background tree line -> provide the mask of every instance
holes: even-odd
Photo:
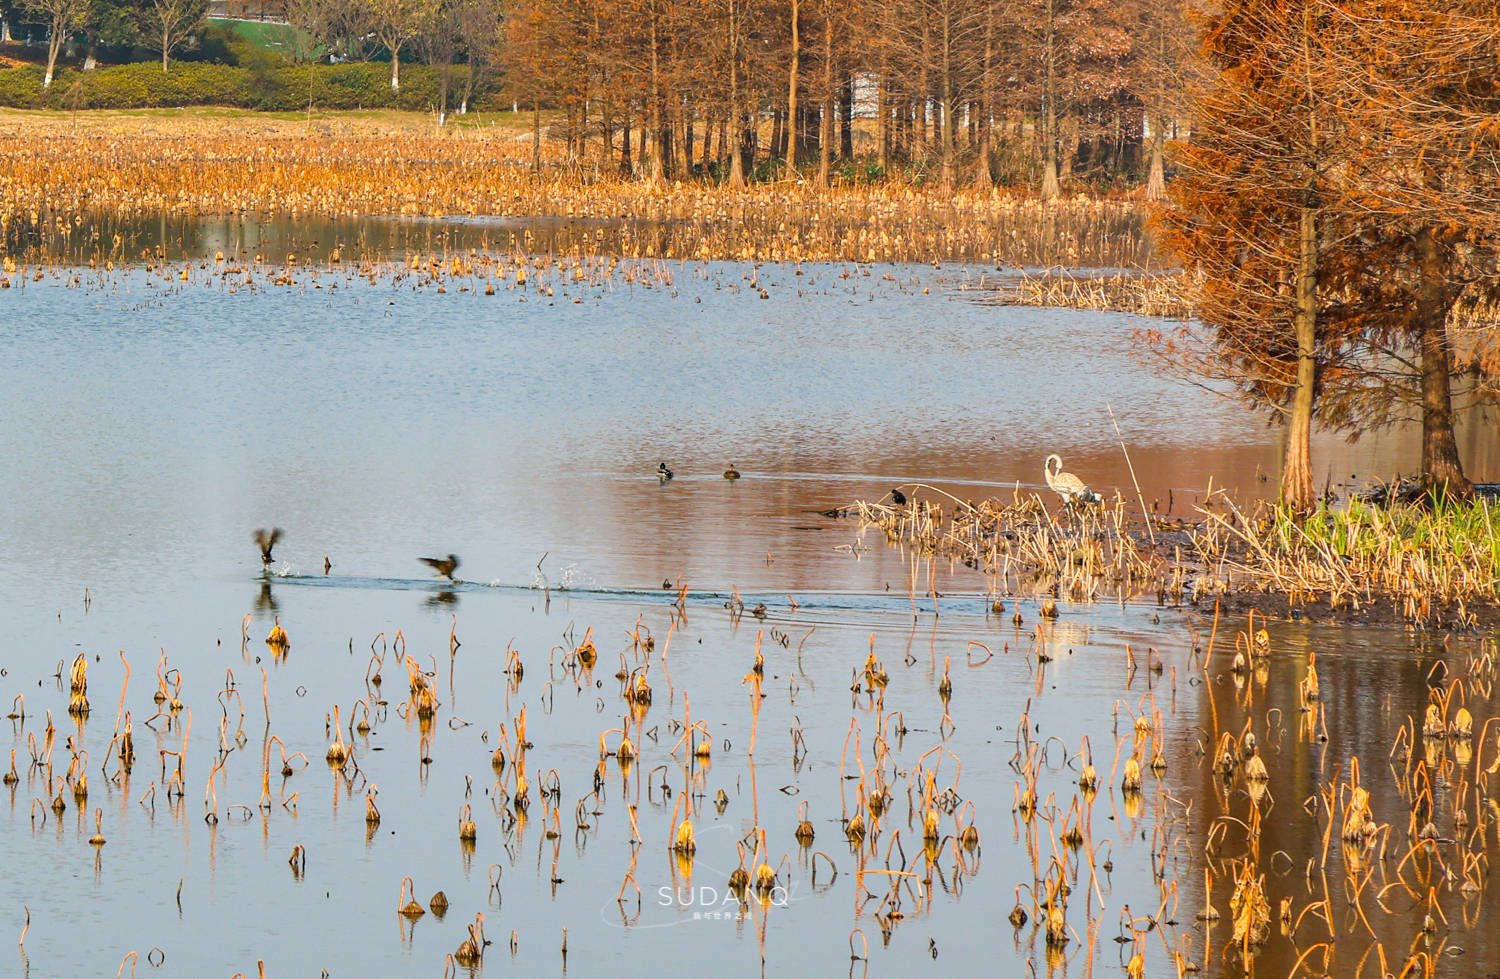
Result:
[[[827,183],[836,175],[872,177],[888,172],[945,185],[1025,184],[1053,197],[1072,183],[1099,189],[1146,180],[1152,196],[1163,189],[1163,147],[1180,119],[1184,78],[1191,73],[1191,31],[1179,0],[526,0],[283,0],[286,19],[300,29],[287,56],[300,60],[389,61],[391,88],[399,88],[402,61],[425,61],[441,73],[437,111],[464,110],[476,91],[487,90],[515,105],[560,115],[547,131],[564,143],[571,161],[658,180],[711,173],[733,182],[796,171]],[[166,70],[171,56],[202,56],[206,0],[0,0],[0,17],[51,41],[45,87],[65,41],[115,55],[154,51]]]
[[[1190,37],[1182,3],[1163,0],[550,0],[517,6],[506,22],[504,57],[517,101],[561,109],[571,155],[655,179],[716,170],[735,184],[756,171],[796,169],[826,184],[834,164],[862,159],[872,175],[899,169],[909,176],[951,185],[1030,184],[1049,197],[1086,172],[1096,187],[1156,173],[1151,192],[1160,193],[1163,143],[1177,116]]]

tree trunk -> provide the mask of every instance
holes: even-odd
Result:
[[[1043,126],[1043,174],[1041,192],[1043,199],[1052,200],[1060,196],[1057,160],[1057,116],[1056,112],[1055,69],[1054,1],[1048,0],[1046,9],[1045,58],[1045,88],[1042,118]]]
[[[853,88],[852,81],[846,77],[840,88],[840,135],[841,157],[846,160],[852,160],[854,156],[853,143]]]
[[[607,84],[601,86],[601,97],[600,132],[601,141],[600,168],[601,172],[607,172],[615,167],[613,142],[615,114],[612,102],[608,94],[609,89]]]
[[[745,180],[745,169],[743,157],[742,114],[739,99],[737,2],[729,0],[729,38],[730,100],[728,125],[734,129],[730,152],[730,171],[728,181],[731,187],[743,187]]]
[[[391,66],[390,87],[394,90],[399,90],[399,53],[401,45],[397,44],[396,46],[390,48],[391,54]]]
[[[1152,129],[1150,141],[1150,165],[1144,195],[1147,200],[1160,200],[1165,194],[1164,166],[1165,120],[1159,113],[1151,116],[1152,122]]]
[[[833,132],[833,98],[825,97],[820,115],[819,136],[819,167],[818,178],[819,184],[826,187],[830,181]]]
[[[879,163],[882,176],[888,175],[890,167],[891,145],[891,118],[892,114],[886,77],[882,75],[880,79],[877,100],[880,121],[879,128],[880,149],[879,154]]]
[[[573,155],[580,165],[587,162],[587,141],[589,129],[589,113],[590,101],[586,96],[581,103],[577,127],[570,129],[571,136],[577,142]]]
[[[1043,128],[1043,174],[1041,192],[1043,199],[1052,200],[1060,197],[1060,185],[1058,177],[1058,164],[1055,132],[1056,128],[1056,119],[1050,105],[1044,113]]]
[[[658,113],[662,121],[656,135],[656,140],[658,147],[658,162],[659,178],[664,179],[672,179],[675,171],[674,166],[676,151],[674,141],[674,128],[670,113],[663,104]]]
[[[832,3],[825,0],[824,11],[823,56],[823,97],[820,116],[819,135],[819,170],[818,181],[821,186],[828,187],[830,180],[834,92],[833,87],[833,28]]]
[[[540,171],[540,114],[539,105],[534,102],[532,117],[532,169],[533,175],[538,175]]]
[[[942,114],[940,146],[941,166],[941,180],[944,186],[950,188],[956,183],[956,142],[954,108],[949,83],[945,77],[943,84],[943,93],[940,105]]]
[[[1420,277],[1416,308],[1417,328],[1421,361],[1422,436],[1421,469],[1424,488],[1432,497],[1467,498],[1472,497],[1473,487],[1463,470],[1454,432],[1450,379],[1450,353],[1446,330],[1446,319],[1451,304],[1446,286],[1446,265],[1440,244],[1431,228],[1422,228],[1416,236]]]
[[[1318,253],[1316,212],[1310,207],[1302,207],[1299,223],[1299,263],[1295,275],[1295,298],[1293,325],[1297,343],[1297,367],[1289,419],[1286,452],[1281,481],[1282,502],[1297,513],[1310,512],[1316,504],[1310,453],[1310,435],[1317,377],[1316,349],[1317,337],[1317,281]]]
[[[953,44],[951,21],[945,16],[940,24],[938,38],[940,51],[939,66],[939,103],[941,114],[939,137],[940,177],[942,185],[946,188],[952,188],[955,182],[956,121],[954,117],[955,102],[953,88],[952,50]]]
[[[1059,183],[1071,180],[1074,162],[1078,154],[1080,144],[1079,121],[1076,115],[1070,113],[1064,117],[1058,130],[1059,158],[1059,165],[1058,169]]]
[[[797,145],[800,129],[798,115],[798,78],[800,63],[800,30],[799,23],[800,5],[799,0],[791,0],[791,41],[787,113],[789,134],[785,154],[788,175],[793,177],[797,163]]]
[[[55,65],[62,45],[62,33],[54,24],[49,42],[47,67],[44,77],[44,89],[49,89],[54,77]]]
[[[993,75],[994,41],[993,37],[994,19],[993,5],[986,8],[984,50],[982,65],[981,104],[978,108],[979,123],[980,165],[980,186],[987,188],[994,184],[994,151],[993,114],[994,102]]]
[[[648,181],[654,182],[663,176],[665,163],[663,158],[661,100],[659,73],[659,50],[660,46],[657,9],[654,2],[650,9],[650,68],[648,102],[650,107],[646,129],[650,130],[651,140],[643,155],[645,176]]]
[[[741,122],[736,112],[735,117],[732,121],[733,129],[730,140],[730,163],[729,184],[733,187],[742,187],[745,182],[744,145],[743,133],[740,128]]]
[[[627,104],[627,111],[622,123],[622,143],[620,165],[620,173],[625,176],[632,176],[634,171],[631,146],[632,126]]]
[[[165,74],[168,70],[168,65],[170,46],[170,27],[164,23],[162,34],[162,69]]]

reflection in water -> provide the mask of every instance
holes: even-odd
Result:
[[[456,607],[458,603],[458,597],[455,592],[448,590],[441,590],[426,597],[423,603],[424,607],[430,610],[441,610]]]
[[[278,613],[280,608],[274,596],[270,580],[267,578],[262,581],[254,602],[255,611],[261,615]]]
[[[344,262],[406,261],[415,256],[449,256],[476,250],[486,253],[641,255],[699,254],[697,244],[720,218],[673,222],[567,217],[454,217],[431,219],[400,217],[317,218],[274,216],[183,216],[163,213],[154,218],[123,218],[108,214],[89,215],[82,225],[62,230],[44,213],[34,225],[27,215],[14,215],[4,229],[6,251],[22,262],[59,261],[70,264],[201,261],[222,253],[229,261],[280,263],[292,254],[301,265],[316,265],[335,258]],[[1024,208],[996,211],[980,253],[938,256],[946,261],[987,262],[995,251],[1006,265],[1032,267],[1152,268],[1159,263],[1140,214],[1131,207],[1106,207],[1055,214]],[[768,210],[765,215],[736,215],[735,222],[765,221],[761,241],[785,240],[785,222]],[[808,230],[817,235],[846,233],[836,209]]]
[[[1374,630],[1273,626],[1269,660],[1229,683],[1230,648],[1221,639],[1197,696],[1204,716],[1214,718],[1219,732],[1253,741],[1269,772],[1268,788],[1258,805],[1237,758],[1221,776],[1215,750],[1173,761],[1171,794],[1196,801],[1185,815],[1191,820],[1190,839],[1211,840],[1204,855],[1214,894],[1204,895],[1202,872],[1185,882],[1184,907],[1193,912],[1211,904],[1225,914],[1219,925],[1202,929],[1219,956],[1232,936],[1230,862],[1250,857],[1264,874],[1270,904],[1279,918],[1282,901],[1288,901],[1292,927],[1275,926],[1256,960],[1258,974],[1289,975],[1301,956],[1313,949],[1318,971],[1352,975],[1361,959],[1385,957],[1396,974],[1414,953],[1431,956],[1434,963],[1461,954],[1464,963],[1452,973],[1439,969],[1431,974],[1488,975],[1500,967],[1500,945],[1491,926],[1496,885],[1488,873],[1466,882],[1465,872],[1494,844],[1498,823],[1475,795],[1475,776],[1484,769],[1461,738],[1415,738],[1417,749],[1410,758],[1399,750],[1420,727],[1429,702],[1429,683],[1460,676],[1476,715],[1493,716],[1493,642]],[[1369,815],[1379,834],[1367,840],[1355,821],[1355,846],[1339,845],[1356,786],[1368,792]],[[1320,698],[1303,709],[1300,695],[1314,651]],[[1407,788],[1415,768],[1417,784],[1431,784],[1434,805],[1424,811]],[[1315,948],[1330,939],[1327,964]],[[1435,897],[1447,920],[1425,905]],[[1424,933],[1425,913],[1440,927]],[[1418,836],[1431,832],[1434,842],[1422,845]]]

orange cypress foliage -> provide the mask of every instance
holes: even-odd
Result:
[[[1471,335],[1466,352],[1456,347],[1447,327],[1461,301],[1485,303],[1497,293],[1495,261],[1500,222],[1495,203],[1500,186],[1500,144],[1492,121],[1500,110],[1493,51],[1500,24],[1494,3],[1472,0],[1435,4],[1412,0],[1365,0],[1338,9],[1351,27],[1348,45],[1339,50],[1341,74],[1353,80],[1354,98],[1347,113],[1349,137],[1358,150],[1352,157],[1344,208],[1355,232],[1347,237],[1351,266],[1365,274],[1350,284],[1351,308],[1369,342],[1395,362],[1411,365],[1378,388],[1380,396],[1363,413],[1381,418],[1414,406],[1423,419],[1420,470],[1427,491],[1465,497],[1473,490],[1460,461],[1453,429],[1452,377],[1466,356],[1471,366],[1484,367],[1479,352],[1494,345],[1495,313],[1462,318]]]
[[[1212,71],[1192,118],[1191,142],[1173,147],[1182,176],[1168,185],[1168,201],[1157,213],[1157,227],[1198,284],[1202,333],[1187,325],[1172,336],[1152,335],[1157,351],[1183,368],[1230,384],[1251,402],[1270,409],[1288,428],[1281,489],[1283,502],[1305,512],[1315,504],[1309,436],[1320,393],[1346,376],[1352,335],[1331,315],[1333,299],[1319,284],[1329,267],[1325,251],[1337,229],[1334,219],[1348,148],[1341,120],[1346,95],[1334,76],[1330,47],[1339,44],[1337,20],[1319,0],[1245,0],[1228,4],[1201,20],[1202,52]]]
[[[1421,470],[1428,490],[1461,496],[1470,492],[1454,439],[1452,375],[1463,366],[1481,374],[1499,369],[1500,281],[1494,271],[1500,223],[1494,203],[1500,183],[1500,138],[1492,122],[1500,108],[1492,51],[1500,25],[1486,0],[1435,5],[1413,0],[1249,0],[1227,5],[1202,21],[1203,52],[1215,75],[1199,97],[1191,144],[1177,149],[1184,173],[1157,219],[1165,239],[1199,280],[1203,328],[1146,337],[1179,368],[1229,382],[1248,398],[1273,409],[1290,427],[1282,498],[1302,510],[1314,503],[1306,438],[1313,419],[1354,434],[1417,412],[1423,423]],[[1457,314],[1463,326],[1457,343],[1447,327]]]

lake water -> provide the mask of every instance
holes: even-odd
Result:
[[[1276,433],[1225,400],[1154,376],[1135,359],[1131,316],[984,306],[965,291],[993,268],[628,264],[588,282],[557,274],[437,283],[418,275],[296,268],[285,285],[217,267],[209,254],[189,268],[55,269],[0,293],[0,548],[9,640],[0,656],[0,694],[10,703],[20,784],[0,792],[0,834],[13,884],[0,923],[27,939],[3,974],[109,974],[130,951],[162,950],[161,975],[311,975],[439,974],[478,911],[491,941],[480,969],[593,976],[644,967],[724,974],[1014,974],[1049,967],[1041,936],[1003,920],[1034,872],[1026,825],[1015,818],[1017,727],[1029,703],[1033,743],[1047,745],[1037,790],[1061,832],[1085,735],[1105,778],[1135,713],[1163,711],[1167,768],[1137,814],[1106,788],[1088,818],[1114,869],[1073,879],[1065,975],[1116,974],[1134,948],[1117,942],[1122,911],[1153,916],[1162,900],[1156,872],[1178,883],[1177,925],[1142,933],[1148,975],[1175,974],[1166,948],[1188,933],[1201,963],[1204,843],[1220,813],[1199,747],[1206,729],[1256,726],[1275,780],[1260,866],[1300,912],[1324,892],[1302,869],[1322,840],[1302,802],[1359,754],[1378,821],[1406,825],[1385,757],[1398,727],[1426,704],[1425,673],[1442,657],[1457,670],[1476,639],[1443,644],[1417,633],[1276,626],[1271,677],[1235,698],[1226,670],[1240,622],[1223,624],[1205,682],[1194,654],[1210,627],[1200,613],[1107,604],[1068,607],[1038,635],[1034,599],[1009,597],[1005,616],[988,616],[982,578],[939,563],[939,606],[907,594],[913,567],[878,534],[818,512],[921,482],[965,498],[1040,491],[1042,457],[1055,451],[1094,487],[1186,511],[1212,486],[1263,494],[1276,482]],[[1500,969],[1488,874],[1472,898],[1443,881],[1440,973],[1477,976]],[[861,882],[840,825],[883,727],[892,805]],[[1411,469],[1417,446],[1409,431],[1319,445],[1320,484]],[[783,891],[743,919],[725,893],[738,841],[760,825]],[[595,795],[600,735],[628,714],[615,673],[649,661],[653,705],[630,732],[643,757],[625,770],[608,758]],[[945,836],[972,819],[983,843],[923,863],[916,765],[960,803],[940,818]],[[500,814],[490,754],[526,708],[528,818]],[[54,816],[42,768],[27,766],[52,711],[56,777],[87,750],[88,800]],[[1289,698],[1312,647],[1324,679],[1328,741],[1298,741]],[[424,739],[390,642],[399,629],[442,704]],[[1389,864],[1363,900],[1388,960],[1403,962],[1421,915],[1377,915],[1372,893],[1394,879]],[[1348,974],[1373,940],[1338,896],[1334,974]],[[128,778],[106,760],[124,681],[138,757]],[[1268,943],[1259,968],[1281,975],[1320,937],[1312,924]],[[716,738],[711,762],[686,772],[678,742],[687,706]],[[699,843],[690,869],[675,864],[667,843],[687,788]],[[269,806],[261,809],[263,747],[272,735],[313,761],[284,781],[273,743]],[[1463,435],[1473,478],[1500,480],[1495,444],[1478,425]],[[146,727],[163,652],[185,710]],[[442,888],[451,910],[410,923],[395,913],[406,875],[422,903]],[[872,650],[890,676],[882,708],[851,689]],[[323,759],[336,705],[358,766],[332,771]],[[1221,922],[1207,972],[1222,972],[1229,903],[1221,862],[1211,861]],[[67,715],[69,663],[88,659],[86,723]],[[765,683],[752,762],[750,672],[761,633]],[[266,579],[249,531],[271,524],[286,529]],[[1163,674],[1126,676],[1125,646],[1160,651]],[[589,627],[600,653],[591,673],[562,667]],[[816,832],[817,870],[792,835],[804,801]],[[347,731],[359,699],[386,700],[367,735]],[[463,559],[451,586],[416,560],[452,552]],[[277,615],[291,637],[284,659],[262,642]],[[381,688],[367,683],[372,644],[386,651]],[[1495,825],[1481,805],[1480,837],[1466,853],[1494,846]],[[642,624],[657,651],[639,659],[627,634]],[[464,804],[478,826],[472,852],[457,837]],[[166,781],[187,734],[182,797]],[[1054,849],[1043,821],[1034,853],[1044,874]],[[1494,705],[1476,689],[1466,701],[1482,725]],[[947,718],[937,691],[948,661],[954,691]],[[382,821],[367,828],[364,797],[373,783]],[[765,619],[725,609],[733,589]],[[507,647],[519,652],[525,675],[507,682]],[[557,784],[557,839],[543,786]],[[899,918],[882,901],[905,879]],[[680,614],[662,583],[688,587]],[[296,845],[307,853],[300,875],[286,863]],[[1245,819],[1244,791],[1223,805]],[[98,809],[105,846],[90,847]]]

